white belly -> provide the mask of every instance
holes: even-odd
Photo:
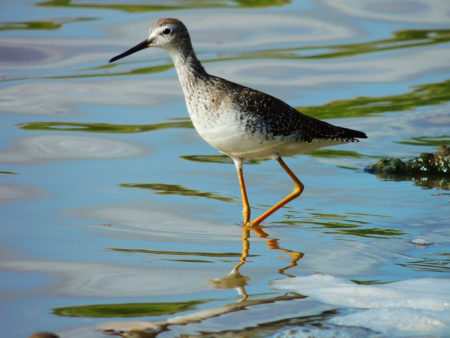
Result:
[[[324,139],[318,139],[308,143],[296,140],[295,137],[284,136],[270,137],[268,138],[260,132],[251,132],[245,129],[245,120],[241,120],[238,112],[232,111],[220,113],[207,119],[203,116],[201,117],[190,112],[191,119],[195,128],[201,137],[214,148],[227,155],[234,158],[244,158],[257,159],[270,158],[275,155],[286,156],[291,156],[307,152],[321,147],[339,144],[341,142]]]

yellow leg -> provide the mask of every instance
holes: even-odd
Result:
[[[254,225],[258,225],[268,217],[276,211],[291,201],[296,198],[302,193],[304,189],[304,185],[302,183],[288,167],[282,159],[281,157],[278,157],[277,160],[281,166],[291,178],[295,182],[295,187],[291,194],[287,196],[264,213],[260,216],[251,222]]]
[[[241,190],[243,207],[243,214],[244,224],[248,223],[250,219],[250,211],[251,213],[250,207],[247,196],[245,184],[243,176],[243,173],[242,168],[238,168],[238,173],[240,186]]]

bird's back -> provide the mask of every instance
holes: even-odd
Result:
[[[310,142],[314,139],[321,138],[351,142],[359,138],[367,138],[365,133],[358,131],[333,125],[303,114],[291,106],[279,99],[266,93],[217,77],[214,78],[221,90],[227,92],[233,102],[247,119],[246,124],[246,129],[250,132],[257,132],[259,127],[265,129],[264,132],[271,136],[283,136],[298,135],[301,141]]]
[[[196,85],[200,89],[194,90],[187,97],[187,103],[194,125],[201,136],[215,148],[233,157],[267,158],[276,153],[291,155],[302,153],[319,147],[341,143],[357,141],[357,138],[366,138],[365,133],[332,125],[303,114],[281,100],[263,92],[235,83],[219,77],[209,75]]]

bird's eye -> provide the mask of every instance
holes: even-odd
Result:
[[[166,35],[171,33],[171,29],[169,28],[165,28],[167,29],[164,29],[162,33]]]

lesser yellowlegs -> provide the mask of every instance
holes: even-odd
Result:
[[[125,52],[111,59],[112,62],[148,47],[158,47],[167,50],[172,58],[183,90],[188,111],[194,126],[201,137],[213,147],[232,158],[237,169],[243,202],[243,216],[245,225],[250,222],[250,209],[242,171],[244,159],[260,159],[271,158],[277,160],[281,166],[295,183],[294,191],[250,223],[257,226],[274,212],[301,194],[304,188],[301,182],[283,161],[282,157],[301,154],[321,147],[356,141],[360,138],[368,138],[363,132],[335,126],[302,114],[284,102],[268,94],[255,90],[207,73],[195,55],[187,28],[180,20],[172,18],[159,19],[151,28],[148,38]]]

